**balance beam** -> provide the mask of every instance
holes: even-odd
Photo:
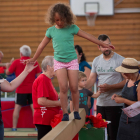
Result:
[[[78,120],[74,119],[74,115],[73,112],[69,115],[69,119],[71,120],[67,121],[63,121],[61,122],[47,134],[40,140],[72,140],[76,134],[77,134],[84,125],[85,124],[85,120],[86,114],[85,109],[81,108],[79,110],[79,115],[80,113],[81,120]]]

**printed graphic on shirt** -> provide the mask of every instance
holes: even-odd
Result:
[[[98,70],[96,71],[101,72],[115,72],[115,69],[112,67],[111,66],[108,70],[107,68],[106,70],[101,67],[98,67]]]
[[[79,104],[80,105],[87,105],[87,93],[80,93]]]
[[[24,63],[25,60],[24,59],[20,59],[20,63]]]
[[[41,108],[41,112],[42,114],[41,115],[43,119],[43,116],[46,112],[47,108],[46,110],[46,107],[40,107]]]

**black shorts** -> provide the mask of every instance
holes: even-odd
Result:
[[[15,93],[15,103],[21,105],[25,105],[34,103],[32,101],[32,94],[21,94]]]

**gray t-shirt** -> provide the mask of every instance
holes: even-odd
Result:
[[[115,69],[116,68],[121,65],[121,64],[123,60],[125,58],[120,55],[116,53],[114,53],[114,54],[109,60],[105,60],[103,57],[103,54],[102,54],[94,59],[92,64],[92,68],[91,72],[93,73],[97,73],[98,79],[98,85],[101,85],[106,83],[107,84],[111,85],[116,84],[122,81],[123,79],[122,75],[121,74],[121,73],[116,72]],[[122,95],[121,94],[121,90],[123,89],[115,89],[104,93],[100,93],[102,94],[97,98],[97,105],[100,106],[122,106],[122,104],[118,104],[113,100],[111,100],[111,96],[114,94]]]
[[[87,107],[88,96],[92,96],[93,94],[93,92],[92,92],[87,89],[82,88],[84,89],[80,90],[79,91],[79,108],[84,108],[86,112],[86,115],[88,115],[88,105]],[[72,97],[70,97],[71,102],[72,101]]]

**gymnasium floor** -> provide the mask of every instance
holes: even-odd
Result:
[[[4,140],[37,140],[37,130],[36,132],[34,128],[18,128],[17,131],[11,131],[11,128],[5,128],[4,131]]]

